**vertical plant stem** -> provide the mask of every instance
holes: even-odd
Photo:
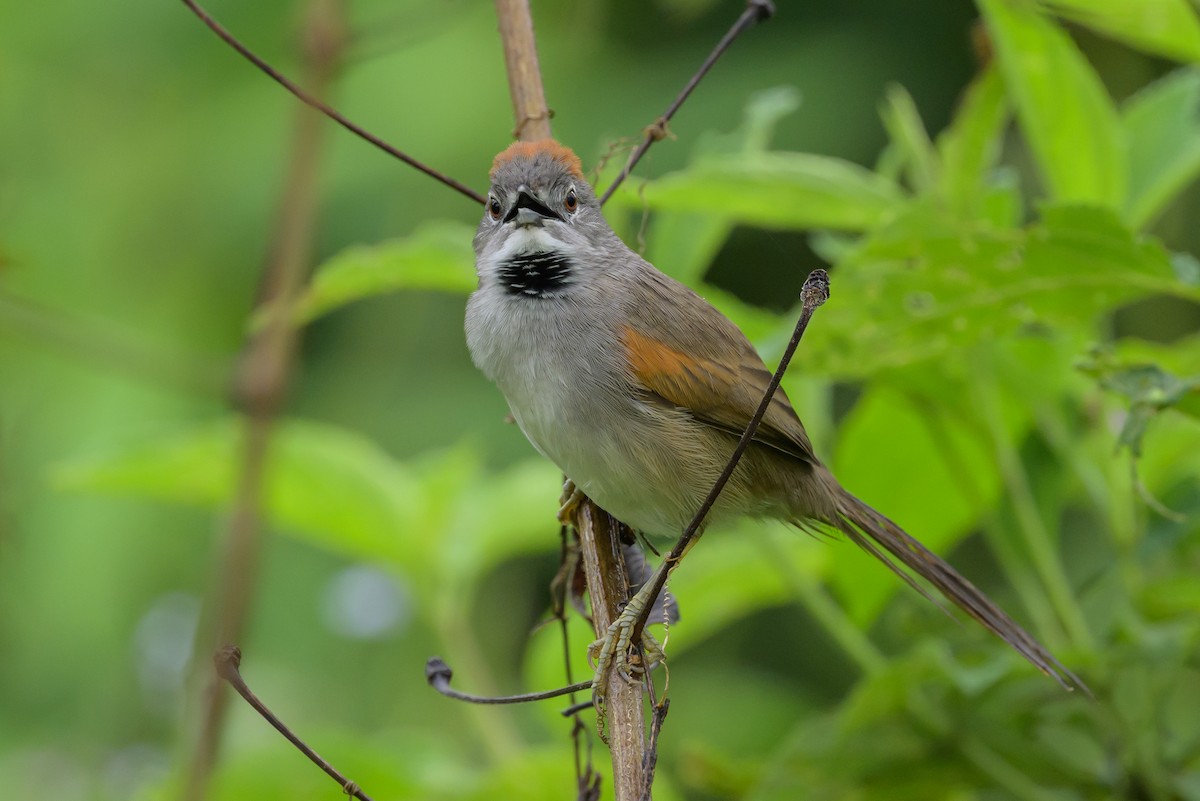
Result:
[[[1037,507],[1033,491],[1019,454],[1009,438],[997,398],[999,389],[993,375],[984,369],[975,385],[977,404],[992,440],[992,445],[1017,521],[1017,528],[1023,539],[1034,567],[1046,589],[1049,599],[1073,644],[1090,652],[1094,650],[1095,642],[1081,609],[1075,599],[1062,564],[1055,550],[1053,541]]]
[[[495,4],[504,48],[507,73],[515,120],[514,137],[522,142],[551,138],[550,113],[546,103],[537,55],[533,23],[528,0],[496,0]]]
[[[1038,430],[1058,458],[1072,469],[1095,508],[1097,513],[1104,517],[1109,517],[1108,493],[1103,470],[1089,456],[1084,445],[1071,434],[1060,410],[1049,404],[1043,404],[1034,409],[1034,417]]]
[[[240,641],[246,628],[260,561],[262,502],[275,420],[283,404],[297,346],[297,332],[286,312],[300,292],[311,260],[312,234],[316,220],[318,159],[323,138],[320,114],[305,107],[298,112],[288,171],[282,190],[280,214],[274,238],[274,249],[266,264],[261,284],[260,305],[277,310],[263,329],[249,339],[234,378],[233,401],[244,415],[238,485],[221,541],[214,586],[206,609],[206,623],[199,636],[201,663],[211,670],[210,651]],[[311,0],[304,32],[304,52],[309,84],[322,94],[333,79],[344,43],[342,20],[343,0]],[[188,801],[206,799],[226,716],[228,695],[224,684],[211,672],[207,678],[199,731],[182,796]]]
[[[462,669],[472,677],[480,695],[499,695],[485,651],[481,648],[463,604],[458,599],[468,597],[459,591],[454,600],[443,600],[438,605],[437,619],[441,640],[451,663]],[[520,748],[522,737],[513,723],[511,713],[503,707],[467,704],[465,713],[469,715],[490,758],[500,761],[513,757]]]
[[[773,536],[762,538],[768,554],[768,561],[779,570],[797,598],[826,633],[860,669],[864,675],[875,675],[885,668],[888,660],[876,647],[867,635],[849,617],[842,606],[829,596],[819,582],[797,570],[785,550]]]
[[[1043,788],[1015,765],[1005,759],[975,735],[968,734],[955,739],[958,749],[970,763],[1019,801],[1057,801],[1062,797],[1058,794]]]
[[[1065,643],[1065,633],[1053,610],[1041,585],[1026,569],[1018,549],[1006,538],[995,514],[988,511],[980,521],[982,532],[1009,583],[1015,590],[1038,630],[1053,650],[1059,650]],[[941,415],[920,415],[921,420],[946,464],[951,475],[973,508],[983,509],[987,506],[982,492],[972,478],[972,472],[945,426]],[[938,408],[937,399],[909,392],[915,408]],[[991,437],[987,430],[976,433],[981,437]]]
[[[591,601],[591,611],[597,637],[602,636],[622,612],[623,605],[630,597],[629,581],[621,555],[620,538],[621,523],[588,500],[579,506],[575,521],[580,538],[581,556]],[[605,693],[607,731],[613,767],[614,794],[616,801],[632,801],[647,796],[644,769],[646,752],[645,719],[642,684],[625,681],[615,669],[604,677],[608,684]]]
[[[515,119],[515,136],[523,141],[533,141],[551,137],[550,117],[543,90],[528,0],[495,0],[505,55]],[[580,537],[581,554],[596,634],[602,637],[629,597],[629,580],[619,546],[620,523],[586,499],[576,507],[572,522]],[[646,752],[645,715],[641,685],[624,681],[616,671],[611,671],[606,696],[609,742],[613,765],[615,801],[634,801],[649,796],[644,770]]]
[[[1029,572],[1020,551],[1009,538],[994,513],[988,513],[981,522],[983,535],[1009,583],[1013,587],[1033,621],[1037,630],[1052,651],[1060,651],[1066,643],[1066,632],[1062,623],[1056,614],[1045,589]]]

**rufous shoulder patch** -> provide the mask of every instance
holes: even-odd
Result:
[[[512,144],[495,157],[491,170],[492,176],[501,167],[517,158],[533,159],[539,155],[543,155],[565,167],[572,175],[584,181],[581,161],[577,155],[569,148],[552,139],[543,139],[537,141],[529,142],[519,141]]]
[[[620,334],[625,349],[627,360],[635,376],[648,386],[653,386],[665,379],[675,380],[689,372],[689,367],[693,366],[693,360],[654,338],[642,334],[629,326],[624,326]]]

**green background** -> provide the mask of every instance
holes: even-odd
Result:
[[[1092,685],[1096,702],[1065,694],[972,624],[958,626],[848,544],[754,524],[708,535],[672,581],[684,618],[670,633],[672,709],[662,739],[659,798],[1200,799],[1200,424],[1200,262],[1200,117],[1200,23],[1187,0],[903,2],[792,4],[734,44],[608,210],[615,227],[660,267],[696,285],[744,327],[772,364],[792,326],[794,299],[808,269],[832,263],[832,301],[817,314],[786,385],[819,450],[847,486],[950,559]],[[0,687],[0,786],[11,797],[110,799],[170,797],[187,761],[210,644],[193,644],[234,482],[237,434],[226,391],[270,252],[298,104],[224,46],[178,3],[0,3]],[[455,666],[457,687],[485,693],[549,687],[564,682],[560,630],[544,622],[557,561],[557,475],[509,424],[501,395],[473,369],[460,332],[476,206],[329,125],[320,164],[317,289],[308,301],[301,354],[271,462],[270,523],[245,649],[247,680],[282,717],[376,798],[572,797],[570,730],[551,701],[534,708],[466,708],[426,688],[421,666],[435,652]],[[348,9],[352,44],[332,101],[356,122],[482,192],[492,156],[509,142],[512,120],[493,7],[488,2],[359,0]],[[743,6],[737,2],[589,0],[533,3],[554,132],[592,167],[612,143],[654,120]],[[339,791],[240,703],[233,711],[213,792],[220,798],[332,797]],[[213,3],[212,12],[267,59],[294,75],[303,10],[297,2]],[[570,623],[577,680],[588,632],[577,618]],[[992,68],[980,67],[978,16],[987,15]]]

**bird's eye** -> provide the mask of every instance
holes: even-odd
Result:
[[[488,201],[488,211],[492,219],[498,221],[501,219],[502,212],[502,208],[499,200],[492,196]]]
[[[568,190],[568,192],[564,200],[564,207],[568,213],[573,213],[577,210],[578,204],[577,196],[574,189]]]

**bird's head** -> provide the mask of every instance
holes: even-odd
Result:
[[[482,218],[474,241],[481,280],[486,280],[486,273],[500,271],[500,280],[521,285],[521,276],[533,269],[534,284],[546,284],[541,279],[549,277],[551,286],[517,289],[530,296],[571,282],[573,269],[588,261],[589,254],[598,253],[613,234],[601,213],[598,199],[583,174],[580,160],[573,151],[552,139],[533,142],[516,142],[496,156],[490,174],[491,182]]]

